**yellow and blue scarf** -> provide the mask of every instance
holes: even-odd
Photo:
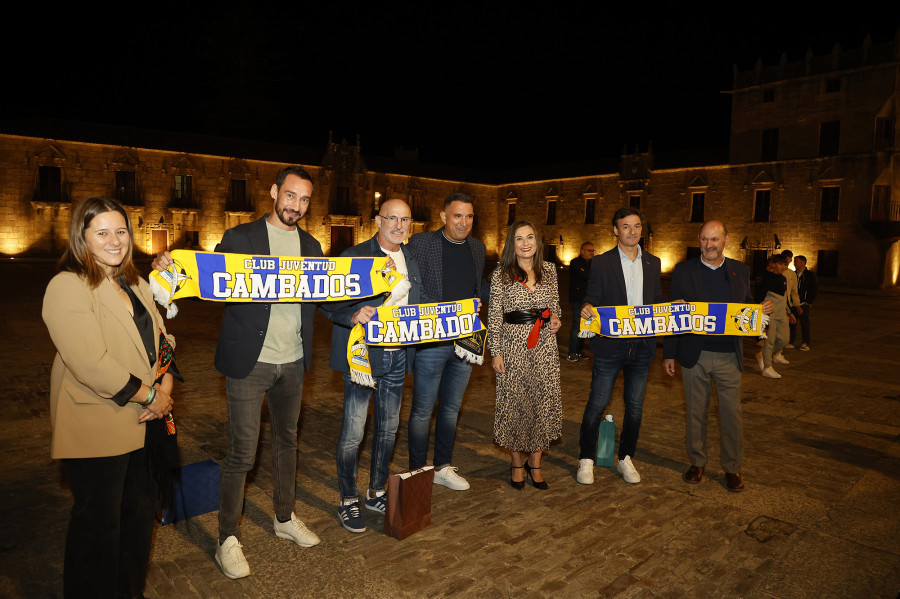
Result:
[[[454,302],[391,306],[389,299],[366,324],[357,324],[351,331],[347,347],[347,355],[352,381],[363,386],[376,387],[369,360],[368,346],[396,347],[445,341],[454,341],[455,351],[459,357],[473,363],[482,364],[486,329],[478,316],[477,299],[467,299]]]
[[[149,282],[157,301],[168,309],[166,315],[170,318],[178,313],[173,301],[181,298],[196,297],[204,300],[232,302],[311,302],[338,301],[364,298],[395,290],[405,279],[399,272],[386,268],[387,257],[317,257],[307,258],[173,250],[171,254],[174,264],[164,271],[152,271]]]
[[[599,335],[607,337],[634,338],[690,333],[712,335],[765,336],[764,331],[769,317],[763,313],[761,304],[715,303],[693,302],[674,302],[670,303],[636,306],[618,306],[596,307],[592,309],[593,317],[588,319],[581,318],[579,337],[587,338]]]

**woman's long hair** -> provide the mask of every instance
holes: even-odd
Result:
[[[136,285],[140,278],[132,259],[133,251],[133,232],[130,220],[124,208],[116,200],[105,198],[89,198],[77,206],[70,221],[68,245],[58,263],[58,270],[72,272],[84,277],[93,288],[98,287],[106,276],[87,247],[85,240],[85,234],[95,216],[108,212],[117,212],[123,216],[129,235],[129,242],[121,264],[114,269],[113,276],[120,285]]]
[[[537,285],[542,281],[542,265],[543,245],[542,236],[536,227],[529,221],[520,220],[513,223],[509,228],[502,253],[499,262],[502,278],[506,282],[517,280],[525,281],[527,277],[525,271],[519,266],[515,251],[515,238],[517,231],[523,227],[530,227],[535,233],[535,249],[532,260],[532,267]]]

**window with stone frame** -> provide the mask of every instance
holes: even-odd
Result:
[[[593,196],[585,196],[585,213],[584,224],[595,224],[596,202],[596,198]]]
[[[129,206],[134,206],[139,205],[136,182],[136,173],[133,171],[115,171],[115,199],[121,204]]]
[[[771,198],[771,189],[756,189],[754,195],[753,218],[753,222],[767,222],[770,220]]]
[[[875,151],[882,151],[890,149],[894,147],[894,119],[878,117],[875,123]]]
[[[633,195],[629,197],[629,207],[631,207],[640,210],[641,208],[641,195]]]
[[[173,200],[177,203],[186,204],[190,204],[193,198],[192,193],[192,175],[175,174],[174,177]]]
[[[226,202],[226,211],[233,212],[252,212],[254,209],[250,200],[247,180],[243,179],[230,179],[230,188],[228,198]]]
[[[697,223],[701,223],[705,222],[704,216],[705,214],[705,192],[693,192],[692,194],[691,209],[690,222]]]
[[[56,166],[40,166],[38,176],[38,188],[37,190],[38,200],[42,202],[53,202],[58,203],[63,202],[61,168]]]
[[[515,222],[516,218],[516,202],[507,202],[507,226],[511,225]]]
[[[547,208],[546,225],[555,225],[557,216],[557,198],[547,198]]]
[[[832,222],[837,221],[839,216],[840,194],[840,186],[822,186],[820,189],[820,220],[823,222]]]
[[[871,220],[878,221],[900,221],[900,202],[896,203],[891,203],[891,187],[888,185],[877,185],[873,185],[872,198],[872,205],[870,213]]]

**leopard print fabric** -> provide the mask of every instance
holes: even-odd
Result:
[[[506,373],[496,375],[496,392],[494,438],[497,443],[511,451],[534,452],[548,448],[551,441],[560,438],[562,433],[562,415],[559,354],[556,337],[549,332],[546,325],[542,328],[537,346],[530,350],[525,345],[532,324],[511,324],[503,322],[503,313],[518,310],[550,308],[552,312],[561,317],[556,270],[550,262],[542,262],[542,282],[532,291],[519,282],[503,282],[499,268],[492,274],[489,310],[489,344],[492,356],[503,356]]]

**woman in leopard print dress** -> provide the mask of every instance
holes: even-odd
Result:
[[[547,489],[540,470],[542,453],[553,440],[561,436],[562,416],[559,356],[555,334],[561,325],[557,277],[553,264],[541,261],[542,249],[541,237],[532,224],[526,221],[519,221],[510,226],[499,265],[492,275],[489,311],[489,344],[496,376],[495,441],[512,452],[510,478],[513,488],[522,489],[526,471],[536,488]]]

